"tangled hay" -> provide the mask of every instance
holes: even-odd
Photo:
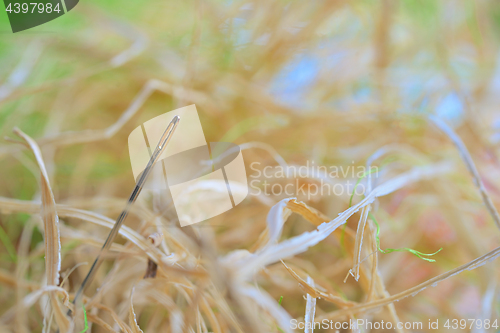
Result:
[[[1,42],[0,128],[6,139],[1,145],[0,230],[0,332],[293,332],[291,323],[338,322],[361,319],[396,323],[423,322],[440,320],[439,331],[448,331],[443,325],[448,319],[494,320],[500,318],[497,257],[500,253],[500,219],[496,208],[500,203],[498,84],[500,78],[497,63],[500,6],[496,2],[385,0],[379,2],[201,1],[180,2],[104,2],[93,5],[82,2],[69,14],[29,32],[6,36]],[[250,185],[259,190],[234,209],[202,223],[181,228],[160,193],[144,189],[79,307],[70,303],[134,187],[127,147],[127,136],[136,126],[158,115],[189,104],[197,105],[207,141],[231,141],[242,147]],[[316,172],[312,164],[338,170],[377,170],[376,174],[342,171],[334,177]],[[336,194],[312,192],[324,185],[345,190]],[[307,188],[290,195],[272,188]],[[363,195],[356,195],[354,183],[364,188]],[[288,174],[303,167],[306,173]],[[410,333],[413,328],[391,330]],[[361,327],[343,331],[368,331]]]

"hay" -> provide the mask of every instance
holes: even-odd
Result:
[[[452,319],[500,319],[498,284],[499,226],[500,179],[497,46],[499,4],[491,2],[439,1],[324,2],[199,1],[136,3],[81,3],[69,14],[34,30],[1,41],[0,129],[7,138],[0,146],[1,171],[0,204],[0,332],[82,332],[87,321],[89,332],[292,332],[291,322],[345,321],[360,319],[393,323],[423,322]],[[208,221],[181,228],[163,194],[147,189],[141,194],[83,299],[83,309],[70,304],[134,185],[126,144],[131,130],[155,116],[192,103],[197,105],[207,141],[231,140],[242,148],[249,182],[255,181],[262,191],[264,179],[271,185],[267,193],[253,194],[235,208]],[[349,189],[339,193],[272,193],[272,184],[284,187],[290,184]],[[335,177],[314,170],[319,166],[345,168],[377,168],[377,174],[341,172]],[[418,256],[443,248],[428,263]],[[352,193],[354,183],[365,189],[363,196]],[[289,172],[303,166],[306,176]]]

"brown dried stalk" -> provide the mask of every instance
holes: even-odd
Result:
[[[25,141],[27,147],[31,149],[34,155],[40,171],[41,175],[40,179],[41,185],[42,202],[40,211],[44,227],[45,255],[45,261],[47,284],[50,286],[57,286],[59,283],[59,273],[61,265],[61,248],[59,230],[59,218],[56,211],[55,202],[48,177],[40,150],[37,144],[34,140],[17,128],[13,132]],[[58,299],[54,297],[50,293],[52,307],[55,312],[56,320],[60,330],[63,332],[68,332],[72,324],[65,314]]]

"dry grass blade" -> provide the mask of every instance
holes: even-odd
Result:
[[[463,142],[460,138],[445,122],[434,116],[430,116],[429,119],[442,131],[449,137],[457,148],[461,156],[473,178],[475,184],[478,188],[483,201],[489,213],[493,219],[498,228],[500,229],[500,216],[491,199],[486,190],[480,175],[474,162],[467,148]]]
[[[32,150],[41,173],[41,181],[40,188],[42,196],[42,201],[40,213],[43,221],[45,241],[45,246],[46,276],[48,285],[58,285],[59,281],[59,272],[61,263],[59,227],[59,219],[56,210],[54,197],[51,189],[50,184],[41,153],[39,148],[35,141],[25,134],[20,130],[16,128],[13,132],[25,141],[28,147]]]
[[[103,328],[105,331],[106,332],[112,333],[116,333],[116,330],[113,329],[113,327],[99,317],[95,315],[88,313],[87,315],[88,321],[96,324]]]
[[[176,255],[165,256],[146,239],[129,227],[123,225],[120,229],[119,234],[145,252],[150,258],[167,272],[178,275],[183,274],[196,277],[204,277],[208,274],[204,270],[195,268],[187,269],[175,264],[179,259]],[[73,208],[63,205],[57,205],[58,215],[62,217],[67,217],[79,219],[97,225],[111,229],[114,224],[114,220],[93,212]],[[36,213],[40,211],[40,206],[36,202],[9,199],[0,197],[0,211],[5,213],[18,212],[27,212]]]
[[[26,224],[24,229],[21,235],[21,238],[18,246],[17,257],[17,265],[15,274],[16,280],[20,281],[24,280],[27,270],[29,266],[29,250],[35,224],[35,219],[30,219]],[[16,331],[25,333],[29,331],[26,325],[28,319],[28,315],[26,311],[20,309],[16,313]],[[25,295],[24,290],[22,284],[18,284],[16,290],[16,296],[19,305],[21,299]]]
[[[144,333],[141,329],[137,323],[136,315],[134,311],[133,304],[133,294],[135,289],[136,288],[132,289],[130,297],[129,316],[129,324],[132,329],[132,333]]]
[[[329,294],[319,290],[312,284],[303,280],[297,273],[282,261],[281,261],[283,265],[291,275],[299,284],[300,287],[309,295],[315,298],[322,298],[327,301],[331,302],[337,305],[342,308],[354,307],[358,303],[346,300],[341,297],[336,295]]]
[[[139,93],[135,97],[128,107],[114,123],[106,128],[98,130],[85,130],[77,132],[70,131],[32,141],[38,145],[50,145],[54,147],[101,141],[112,137],[136,114],[151,95],[156,91],[160,91],[166,94],[182,97],[189,93],[189,101],[196,102],[203,101],[207,98],[198,92],[188,90],[180,88],[174,87],[170,84],[159,80],[150,80],[144,85]],[[7,153],[13,153],[19,150],[17,147],[2,147],[0,150],[0,155]]]
[[[294,199],[287,202],[287,206],[291,211],[299,214],[312,224],[318,226],[326,222],[332,220],[322,213],[302,202],[298,202]],[[333,234],[339,242],[343,246],[350,257],[354,260],[355,256],[354,252],[356,233],[345,224],[342,229],[334,229]],[[358,264],[360,276],[359,281],[364,291],[368,291],[371,283],[366,267]]]
[[[430,286],[435,286],[440,282],[465,271],[475,269],[485,264],[494,260],[500,256],[500,247],[499,247],[480,257],[473,260],[468,263],[439,275],[416,286],[399,293],[383,299],[366,303],[352,307],[352,308],[336,311],[320,316],[320,320],[325,319],[337,319],[374,309],[393,303],[410,296],[414,296],[425,289]]]
[[[112,309],[108,307],[101,304],[96,304],[95,307],[104,311],[108,313],[113,319],[120,329],[122,331],[128,333],[132,333],[132,331],[130,327],[126,324],[125,320],[122,320],[118,314]]]
[[[59,218],[56,211],[55,201],[43,160],[40,149],[34,140],[17,128],[13,132],[23,139],[26,143],[28,147],[32,150],[41,173],[40,182],[41,198],[42,200],[40,213],[42,218],[44,229],[45,253],[45,263],[47,283],[50,286],[57,286],[59,283],[59,273],[61,265],[61,250],[59,226]],[[51,296],[51,303],[59,329],[63,332],[67,332],[72,328],[72,323],[65,314],[58,299]]]
[[[43,295],[47,294],[62,295],[62,301],[66,306],[70,307],[69,298],[67,291],[60,287],[56,286],[44,286],[37,289],[31,293],[25,296],[21,301],[19,305],[23,311],[26,311],[36,303]],[[11,309],[3,314],[0,318],[0,322],[5,324],[12,320],[15,310],[17,311],[19,309]]]
[[[236,270],[235,274],[240,279],[248,279],[263,267],[276,262],[284,258],[287,258],[306,251],[308,248],[317,244],[326,238],[340,226],[346,222],[348,218],[364,207],[370,204],[378,197],[386,195],[397,190],[420,180],[436,177],[449,172],[450,168],[448,164],[439,164],[430,166],[414,168],[410,171],[395,177],[378,186],[361,201],[357,204],[340,213],[338,217],[327,223],[323,223],[315,230],[311,232],[305,232],[298,236],[293,237],[282,242],[273,245],[271,241],[261,250],[256,252],[255,254],[246,256],[235,263],[231,269]],[[291,199],[286,199],[274,206],[275,210],[271,209],[271,215],[278,218],[283,218],[290,214],[284,213],[279,213],[287,206],[283,204]],[[270,222],[273,234],[278,235],[285,221],[268,221],[268,226]],[[277,239],[275,236],[271,239]]]
[[[41,43],[37,41],[30,43],[17,66],[14,68],[4,84],[0,86],[0,101],[7,97],[27,80],[33,68],[42,52],[43,47]]]
[[[353,275],[356,281],[360,280],[359,279],[359,268],[361,264],[361,256],[363,241],[363,237],[364,231],[368,217],[370,211],[371,205],[366,205],[363,209],[359,220],[357,229],[354,250],[353,261],[353,268],[349,271],[354,272]]]
[[[241,294],[251,300],[261,308],[270,314],[276,321],[280,330],[289,333],[293,332],[290,327],[290,322],[292,318],[279,304],[275,299],[271,298],[269,294],[252,286],[247,285],[240,287]]]
[[[308,293],[307,296],[305,315],[305,333],[313,333],[314,331],[314,320],[316,309],[316,298],[312,296]],[[312,287],[314,287],[314,282],[310,276],[307,276],[307,283]]]

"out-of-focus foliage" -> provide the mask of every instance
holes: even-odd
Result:
[[[65,16],[24,32],[11,34],[6,13],[0,14],[0,137],[13,137],[14,126],[39,142],[60,220],[63,289],[73,296],[104,241],[113,219],[117,217],[134,185],[126,142],[129,132],[152,117],[194,102],[197,107],[208,142],[226,140],[242,145],[249,179],[266,166],[276,166],[283,160],[296,167],[313,162],[320,166],[360,167],[381,147],[388,153],[374,163],[384,172],[374,187],[412,170],[437,170],[441,164],[451,163],[451,170],[421,178],[369,204],[379,223],[381,249],[407,247],[429,254],[442,247],[433,264],[403,252],[372,255],[375,225],[368,219],[360,253],[367,280],[344,279],[353,266],[356,231],[363,218],[361,210],[347,220],[347,236],[340,236],[341,227],[311,248],[282,258],[297,276],[275,261],[253,274],[249,280],[238,281],[238,263],[245,262],[242,250],[258,254],[268,237],[266,217],[271,207],[290,195],[270,193],[262,197],[252,195],[231,211],[196,226],[183,228],[165,212],[169,209],[159,194],[144,191],[112,253],[87,292],[86,309],[92,332],[125,331],[179,332],[182,323],[198,332],[269,332],[290,331],[283,323],[290,318],[304,319],[306,306],[304,295],[314,290],[297,284],[297,277],[313,280],[317,290],[326,293],[316,302],[316,316],[333,317],[348,310],[397,295],[497,248],[500,234],[484,205],[472,179],[452,142],[426,119],[432,113],[449,124],[460,135],[471,154],[494,205],[500,206],[500,93],[500,3],[493,1],[441,0],[321,1],[85,1]],[[33,154],[20,144],[4,141],[0,146],[0,330],[15,332],[41,332],[43,326],[55,328],[62,319],[51,321],[51,309],[67,309],[63,303],[47,308],[47,297],[36,294],[45,285],[44,228],[40,216],[41,176]],[[423,321],[452,318],[499,318],[498,264],[494,262],[451,278],[414,296],[337,318],[368,318],[375,321]],[[305,233],[349,210],[350,191],[335,195],[294,195],[323,214],[292,214],[282,228],[280,240],[302,241]],[[269,177],[269,184],[322,184],[318,179]],[[161,230],[165,236],[164,246],[149,249],[147,236]],[[159,263],[157,278],[143,280],[149,258]],[[350,174],[329,180],[335,184],[355,183],[359,176]],[[75,333],[83,329],[83,313],[75,313]],[[60,298],[55,291],[47,291],[51,297]],[[101,215],[93,220],[88,211]],[[356,205],[363,197],[353,197]]]

